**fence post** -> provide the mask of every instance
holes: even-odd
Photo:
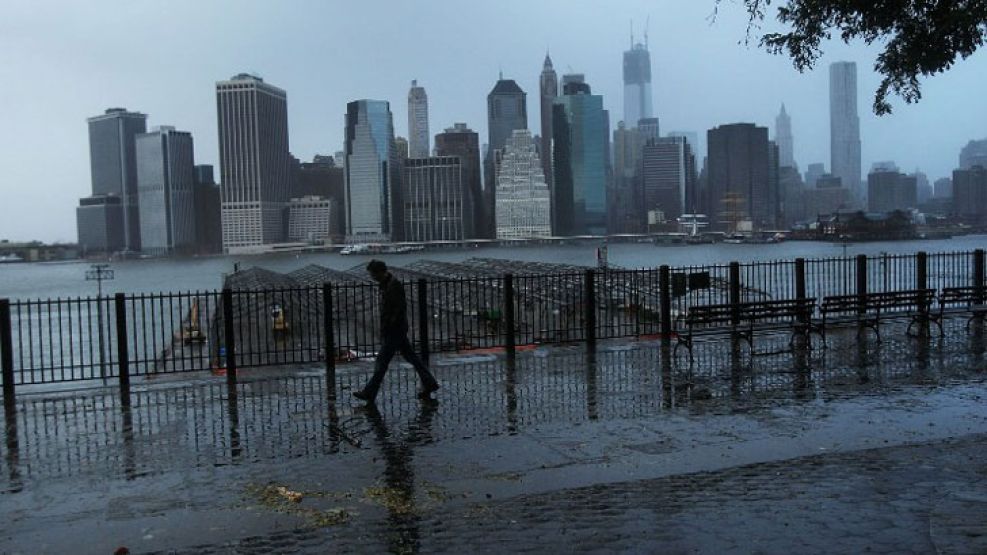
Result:
[[[659,269],[659,281],[660,325],[661,339],[663,343],[667,343],[670,339],[672,331],[671,310],[670,273],[670,269],[668,265],[662,265]]]
[[[233,320],[233,294],[232,290],[228,288],[223,288],[222,293],[223,310],[225,345],[226,351],[225,355],[227,384],[231,386],[235,386],[237,381],[236,352],[235,328]]]
[[[15,393],[13,355],[12,329],[11,320],[10,303],[8,299],[0,299],[0,369],[2,369],[2,381],[3,397],[5,408],[12,410],[15,405]]]
[[[427,281],[423,278],[418,279],[418,292],[417,290],[418,304],[419,336],[421,357],[426,364],[428,364],[430,355],[429,348],[429,323],[427,301]]]
[[[973,254],[973,261],[974,265],[973,270],[973,286],[975,287],[977,303],[981,305],[984,301],[985,273],[985,253],[984,249],[976,249]]]
[[[739,325],[740,318],[741,289],[740,264],[735,261],[729,263],[729,303],[732,307],[731,321],[734,326]]]
[[[333,304],[332,287],[328,282],[324,282],[322,287],[323,299],[323,309],[324,315],[323,330],[324,336],[323,347],[325,359],[327,387],[327,391],[332,399],[335,399],[335,393],[336,379],[334,330],[332,314],[333,312]]]
[[[122,293],[116,293],[114,297],[115,308],[114,308],[116,324],[118,367],[118,375],[121,403],[123,407],[130,407],[130,386],[129,363],[129,355],[127,339],[126,304],[125,295]]]
[[[867,255],[859,254],[856,258],[856,291],[858,298],[858,313],[862,314],[866,312],[866,298],[868,289],[867,270]]]
[[[595,275],[594,270],[590,268],[585,270],[584,279],[585,305],[585,317],[584,321],[585,327],[585,339],[588,351],[595,351],[596,347],[596,310]]]
[[[916,256],[916,289],[923,290],[928,289],[928,260],[926,251],[919,251]],[[920,313],[924,315],[928,312],[929,304],[931,304],[931,299],[926,297],[923,292],[921,304],[918,308]]]
[[[510,272],[503,276],[504,296],[505,300],[504,311],[504,320],[506,329],[505,348],[508,358],[512,361],[515,356],[516,342],[515,335],[516,333],[513,276]]]
[[[794,276],[795,282],[795,291],[796,299],[803,300],[807,299],[806,284],[806,260],[800,257],[795,259],[795,272]],[[799,321],[804,324],[808,322],[811,318],[811,308],[809,312],[804,312],[800,310]]]

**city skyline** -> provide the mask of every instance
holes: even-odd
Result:
[[[197,161],[219,167],[213,84],[245,69],[284,89],[292,99],[288,112],[292,152],[302,160],[341,149],[345,103],[360,98],[381,98],[397,108],[395,122],[407,121],[401,100],[412,77],[428,84],[431,127],[439,130],[461,120],[486,137],[484,96],[496,80],[498,68],[529,93],[528,111],[538,110],[533,100],[547,46],[558,69],[583,72],[602,96],[614,130],[622,112],[621,56],[627,45],[626,21],[664,10],[664,17],[651,19],[649,48],[652,62],[655,111],[664,128],[698,132],[700,137],[717,125],[744,121],[769,127],[782,101],[792,116],[798,163],[828,162],[828,64],[842,59],[858,62],[858,98],[864,168],[876,160],[895,159],[907,173],[920,168],[933,180],[952,174],[959,150],[970,140],[987,136],[979,122],[987,120],[987,109],[973,94],[986,63],[982,52],[927,83],[921,104],[899,107],[895,115],[878,119],[869,112],[870,100],[878,79],[871,70],[875,49],[831,43],[815,71],[799,76],[788,60],[737,44],[747,26],[742,10],[724,7],[714,24],[708,20],[713,5],[668,8],[660,2],[625,2],[603,8],[566,9],[559,1],[529,7],[510,2],[498,10],[479,6],[446,22],[477,29],[471,47],[456,52],[438,48],[434,40],[415,46],[382,69],[378,53],[335,58],[333,73],[346,79],[313,78],[300,52],[358,51],[389,34],[406,37],[397,24],[375,29],[356,24],[374,10],[362,7],[328,24],[334,32],[313,36],[317,27],[301,5],[290,13],[259,5],[235,14],[224,4],[201,7],[178,3],[149,23],[141,20],[143,7],[129,7],[113,17],[134,24],[119,35],[88,40],[86,24],[113,11],[112,7],[86,11],[70,6],[42,17],[35,10],[13,7],[0,39],[10,52],[23,53],[0,63],[0,73],[18,86],[4,93],[9,104],[22,107],[12,116],[14,129],[37,125],[48,132],[44,149],[39,135],[3,138],[0,161],[10,174],[1,189],[6,201],[0,211],[0,238],[75,241],[71,212],[89,189],[88,146],[84,136],[84,119],[114,105],[149,114],[149,127],[170,123],[194,134]],[[159,36],[172,22],[185,21],[193,14],[188,40],[159,65],[165,50],[139,38]],[[509,49],[497,48],[490,37],[497,24],[512,25],[520,40]],[[242,36],[213,35],[210,26],[223,17],[248,27]],[[67,95],[53,84],[69,78],[86,83],[77,94]],[[26,207],[46,205],[52,216],[39,217]],[[411,17],[408,6],[393,7],[395,18]],[[271,32],[291,23],[307,33]],[[55,151],[62,162],[52,169],[44,159]],[[703,61],[714,52],[717,64]],[[39,180],[36,168],[46,168]],[[395,134],[408,135],[401,126]],[[372,52],[388,51],[379,45]]]

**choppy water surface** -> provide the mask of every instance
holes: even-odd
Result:
[[[615,243],[608,246],[610,263],[617,266],[636,268],[663,265],[680,266],[781,259],[824,257],[861,254],[965,251],[987,247],[987,235],[972,235],[947,240],[863,243],[846,245],[823,242],[790,242],[772,245],[743,245],[721,244],[689,246],[658,246],[642,243]],[[256,266],[286,273],[313,263],[336,269],[346,269],[365,264],[370,256],[344,256],[337,254],[286,254],[258,256],[226,256],[174,259],[118,261],[110,264],[115,273],[115,280],[104,284],[104,293],[124,292],[129,293],[215,289],[220,288],[223,273],[231,271],[235,262],[243,268]],[[0,298],[18,299],[87,296],[96,294],[96,284],[83,279],[90,263],[81,261],[64,263],[0,264]],[[600,244],[553,246],[542,245],[523,248],[486,248],[430,251],[398,255],[377,255],[389,264],[404,265],[419,259],[459,261],[474,257],[482,257],[589,265],[596,264],[596,249]]]

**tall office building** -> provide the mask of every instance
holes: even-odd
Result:
[[[671,131],[666,133],[666,137],[673,138],[685,138],[693,155],[697,160],[701,159],[699,137],[698,133],[693,131]]]
[[[952,180],[953,213],[962,219],[979,227],[983,227],[987,216],[987,170],[984,166],[976,165],[969,169],[962,169],[954,170]]]
[[[883,213],[895,210],[906,210],[917,206],[917,181],[915,177],[902,174],[895,169],[879,169],[868,174],[868,211]]]
[[[857,109],[857,70],[855,62],[837,62],[830,65],[830,112],[831,134],[831,173],[841,178],[844,185],[860,198],[864,197],[861,181],[861,151],[860,124]]]
[[[694,213],[697,177],[695,166],[695,159],[686,138],[676,137],[653,140],[644,145],[641,158],[642,208],[646,215],[652,212],[661,213],[666,221],[674,221],[684,213]],[[655,220],[649,216],[648,221]]]
[[[344,173],[346,241],[359,243],[402,240],[403,232],[403,207],[401,197],[401,158],[397,151],[393,129],[393,120],[388,101],[358,100],[347,104],[345,131],[345,162]]]
[[[775,141],[778,146],[779,152],[779,167],[787,167],[796,168],[793,151],[794,147],[794,143],[791,126],[791,119],[787,112],[784,104],[782,104],[780,113],[776,118],[775,137]]]
[[[637,121],[637,126],[643,146],[649,141],[656,140],[661,136],[660,133],[659,119],[655,117],[650,117],[646,118],[643,118]]]
[[[544,180],[543,167],[538,155],[532,136],[528,130],[515,130],[505,144],[502,157],[497,169],[496,184],[497,190],[496,203],[496,237],[500,239],[542,237],[551,235],[551,202],[549,190]]]
[[[487,226],[484,236],[491,237],[495,234],[495,187],[496,165],[507,138],[517,129],[527,129],[526,94],[514,80],[504,80],[502,74],[487,98],[488,116],[488,143],[486,148],[484,164],[485,200],[485,218]]]
[[[552,62],[547,52],[540,77],[540,115],[541,119],[540,154],[546,181],[550,190],[552,185],[552,155],[552,105],[559,92],[559,84],[557,74],[553,68]]]
[[[969,169],[978,165],[987,168],[987,139],[981,140],[971,140],[961,151],[959,158],[959,169]]]
[[[648,50],[647,38],[645,35],[645,43],[635,43],[632,34],[631,39],[631,48],[623,53],[624,110],[624,121],[627,126],[636,126],[641,119],[654,117],[652,102],[652,76],[650,54]]]
[[[826,174],[824,163],[812,163],[808,165],[805,176],[805,185],[810,188],[816,187],[817,180],[822,176]]]
[[[430,142],[428,108],[428,101],[425,89],[417,85],[417,81],[413,79],[408,95],[408,124],[409,158],[426,158],[430,156]]]
[[[708,194],[707,202],[711,223],[720,229],[731,231],[742,231],[749,227],[756,229],[771,229],[775,227],[780,201],[777,189],[772,190],[772,183],[778,180],[772,178],[772,159],[771,147],[768,140],[768,129],[745,123],[720,126],[708,131],[707,138],[708,149],[707,170]]]
[[[223,243],[225,250],[230,251],[283,241],[285,232],[284,210],[289,194],[290,179],[286,91],[266,83],[259,77],[247,74],[238,74],[229,80],[216,83],[222,205]]]
[[[466,123],[456,123],[454,126],[435,136],[435,147],[436,155],[442,157],[454,156],[459,158],[462,169],[463,186],[465,195],[464,204],[463,232],[465,238],[480,238],[486,227],[484,216],[483,193],[481,174],[480,155],[478,134],[467,127]]]
[[[581,81],[571,81],[564,86],[563,95],[557,98],[553,107],[553,167],[555,171],[553,190],[553,235],[604,235],[607,231],[607,187],[609,163],[609,145],[607,113],[603,108],[603,98],[599,95],[593,95],[589,85]]]
[[[77,222],[78,243],[84,255],[100,253],[105,254],[111,254],[124,249],[124,222],[123,207],[120,196],[115,195],[100,194],[82,198],[76,210]]]
[[[142,252],[158,256],[176,253],[190,253],[196,249],[196,219],[195,202],[196,180],[193,141],[190,133],[176,130],[168,126],[162,126],[150,132],[136,136],[136,153]]]
[[[111,246],[122,245],[121,249],[132,252],[140,251],[140,231],[135,142],[136,135],[146,132],[146,115],[121,108],[109,108],[101,115],[88,118],[92,191],[93,196],[114,195],[119,197],[122,210],[122,237],[108,242]],[[113,232],[118,228],[115,224],[105,227]],[[86,205],[90,207],[100,205],[97,201]]]
[[[214,182],[213,165],[195,165],[195,215],[197,251],[202,254],[222,253],[221,193],[219,186]]]
[[[463,166],[458,156],[411,158],[404,161],[403,197],[404,203],[404,240],[416,242],[443,241],[458,241],[465,238],[463,222],[467,217],[463,175]]]

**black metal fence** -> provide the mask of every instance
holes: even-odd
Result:
[[[434,279],[405,270],[398,275],[405,280],[412,339],[423,353],[507,348],[510,352],[528,345],[579,342],[594,344],[597,339],[656,336],[673,332],[673,320],[693,306],[803,297],[809,298],[929,287],[984,286],[984,250],[970,252],[844,257],[634,270],[618,269],[500,274],[495,262],[473,274],[444,275]],[[212,370],[235,381],[237,368],[323,364],[332,372],[338,363],[373,356],[379,342],[379,291],[373,283],[348,280],[296,288],[224,290],[105,297],[12,301],[0,298],[0,354],[5,398],[12,398],[15,386],[86,380],[114,380],[129,389],[129,377]]]

